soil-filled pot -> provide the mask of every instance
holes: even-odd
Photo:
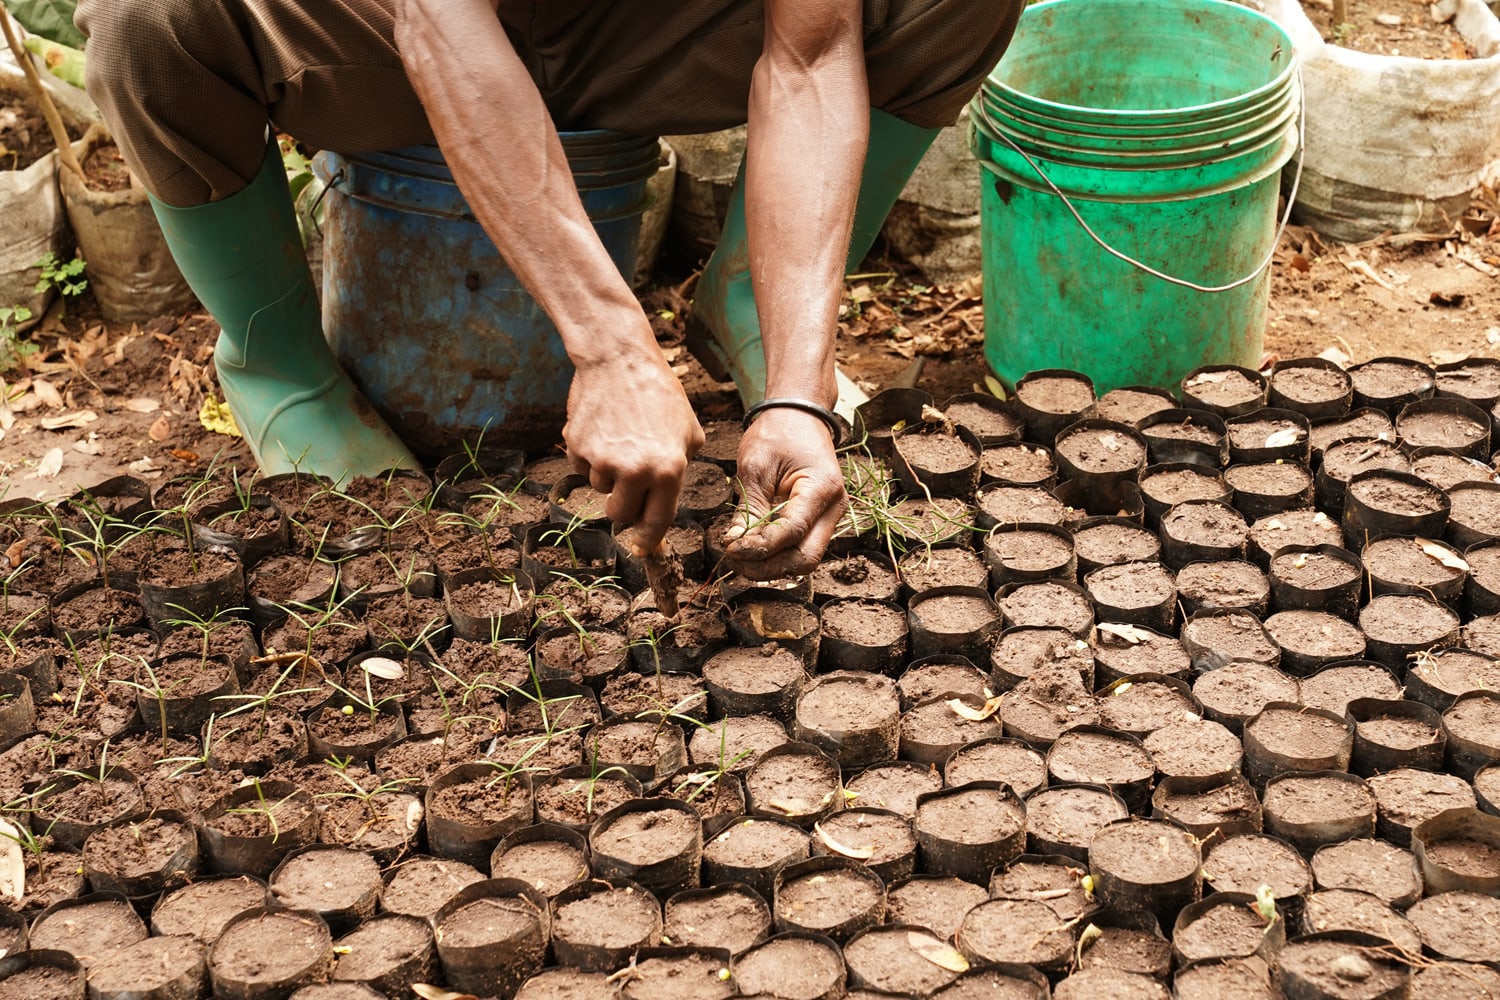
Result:
[[[1345,714],[1356,724],[1350,768],[1354,773],[1367,777],[1405,767],[1436,771],[1442,768],[1446,747],[1446,737],[1440,712],[1418,701],[1357,698],[1350,701]]]
[[[919,795],[913,824],[918,843],[919,863],[924,873],[982,880],[994,869],[1016,858],[1026,850],[1027,808],[1005,783],[994,781],[976,781],[957,787]]]
[[[295,850],[281,861],[270,876],[269,883],[277,903],[292,909],[317,913],[328,925],[333,934],[345,933],[374,915],[383,884],[379,866],[369,854],[343,847],[320,844]]]
[[[1245,773],[1260,788],[1277,775],[1295,772],[1342,771],[1348,768],[1354,742],[1354,723],[1336,713],[1299,704],[1278,701],[1269,703],[1244,725]]]
[[[1411,842],[1425,893],[1431,895],[1453,891],[1461,891],[1500,895],[1500,817],[1469,808],[1445,810],[1419,823],[1412,831]]]
[[[434,854],[481,868],[486,865],[494,849],[505,836],[532,823],[534,814],[532,776],[524,771],[509,773],[493,764],[472,762],[457,765],[443,772],[429,784],[425,798],[425,813],[429,846]]]
[[[1066,507],[1062,523],[1070,527],[1076,527],[1077,522],[1093,517],[1110,516],[1125,518],[1144,523],[1144,502],[1137,484],[1133,481],[1114,481],[1097,488],[1090,487],[1077,480],[1070,480],[1059,485],[1054,491],[1055,498]]]
[[[912,875],[916,863],[917,843],[909,817],[884,808],[856,808],[836,813],[816,826],[811,844],[814,854],[841,857],[861,861],[887,885]]]
[[[1447,494],[1451,507],[1445,540],[1460,548],[1465,548],[1500,537],[1500,483],[1483,481],[1461,483],[1451,488]]]
[[[1004,969],[1019,966],[1030,966],[1045,974],[1056,975],[1065,970],[1074,953],[1075,943],[1071,926],[1044,902],[1028,899],[991,899],[972,908],[964,916],[956,937],[957,947],[973,965],[993,965]]]
[[[774,876],[772,903],[773,922],[777,932],[801,931],[823,934],[841,945],[861,931],[884,922],[887,908],[885,886],[881,879],[864,864],[849,858],[834,856],[820,856],[789,864]]]
[[[475,995],[510,1000],[527,979],[541,971],[548,948],[550,923],[548,899],[529,886],[514,879],[492,879],[467,885],[440,908],[432,918],[438,953],[449,987]]]
[[[1268,381],[1265,376],[1249,368],[1224,364],[1208,364],[1195,369],[1184,377],[1179,387],[1183,405],[1229,417],[1251,412],[1263,406],[1267,397]]]
[[[845,806],[839,764],[816,745],[794,741],[764,752],[744,777],[750,814],[788,821],[809,829],[817,822]]]
[[[83,1000],[86,993],[86,972],[71,953],[53,949],[35,949],[9,953],[0,960],[0,994],[20,1000]]]
[[[1267,462],[1238,464],[1225,469],[1224,478],[1233,493],[1232,503],[1247,519],[1254,520],[1291,510],[1305,508],[1314,502],[1314,477],[1305,465],[1295,461],[1278,460]]]
[[[790,718],[807,677],[807,672],[801,660],[792,652],[774,644],[769,643],[749,649],[734,647],[717,652],[703,664],[703,678],[712,710],[720,716],[767,715],[784,721]]]
[[[1286,840],[1309,856],[1319,847],[1355,837],[1369,837],[1374,835],[1377,808],[1374,794],[1360,777],[1341,771],[1284,772],[1268,781],[1261,798],[1266,832]]]
[[[818,651],[818,666],[823,671],[867,671],[895,675],[906,661],[909,644],[909,630],[905,608],[893,601],[847,598],[831,600],[822,606],[822,638]]]
[[[925,927],[893,922],[882,926],[868,928],[853,937],[843,949],[851,984],[863,990],[852,996],[929,996],[955,980],[967,963],[958,961],[962,956]],[[933,957],[942,957],[941,965]]]
[[[771,910],[766,898],[744,884],[720,882],[709,888],[687,890],[673,895],[664,902],[663,937],[690,947],[722,948],[732,955],[742,954],[768,936],[772,927]]]
[[[528,581],[519,575],[501,576],[486,567],[461,570],[444,581],[444,601],[455,637],[480,642],[525,638],[531,624],[535,599]]]
[[[1099,831],[1090,842],[1088,851],[1089,871],[1094,880],[1094,892],[1101,904],[1118,910],[1149,910],[1164,922],[1175,919],[1177,912],[1200,898],[1203,878],[1201,846],[1191,833],[1169,822],[1134,818],[1109,824]]]
[[[1343,509],[1350,479],[1358,473],[1378,469],[1405,472],[1411,471],[1410,461],[1395,441],[1372,438],[1355,437],[1342,439],[1331,443],[1323,450],[1322,458],[1314,478],[1314,495],[1318,508],[1339,513]]]
[[[193,617],[206,621],[227,609],[243,606],[245,591],[243,564],[233,549],[223,546],[199,546],[174,543],[171,547],[158,547],[140,576],[140,599],[143,610],[152,624],[158,627],[165,621]]]
[[[1062,479],[1075,481],[1088,491],[1108,492],[1122,482],[1137,482],[1147,462],[1148,445],[1145,438],[1133,427],[1100,418],[1084,418],[1064,429],[1058,435],[1053,449]]]
[[[979,460],[983,448],[977,436],[966,427],[945,428],[940,424],[933,425],[918,421],[893,434],[893,469],[902,487],[909,494],[966,499],[973,495],[979,479]]]
[[[810,838],[808,832],[792,824],[771,819],[744,817],[733,821],[706,843],[703,852],[702,881],[709,886],[740,882],[750,887],[764,899],[772,898],[774,874],[787,865],[810,857]]]
[[[136,628],[146,623],[146,617],[140,601],[137,578],[133,573],[117,569],[110,573],[107,586],[103,577],[72,584],[50,597],[50,613],[55,637],[66,646],[70,643],[81,644],[107,634],[118,636],[123,630]]]
[[[262,880],[249,876],[200,878],[161,897],[153,907],[150,916],[150,932],[157,937],[189,936],[207,946],[217,939],[229,920],[244,912],[270,905],[271,899],[268,887]]]
[[[1410,359],[1393,357],[1379,357],[1351,367],[1348,372],[1352,382],[1354,407],[1374,407],[1393,417],[1407,404],[1432,396],[1435,390],[1435,372],[1431,365]]]
[[[1410,473],[1380,469],[1372,469],[1353,475],[1348,484],[1341,523],[1347,547],[1352,551],[1361,551],[1367,540],[1384,535],[1400,535],[1441,538],[1447,524],[1451,505],[1447,494]]]
[[[789,931],[773,935],[737,957],[733,967],[733,978],[743,995],[776,996],[799,1000],[839,1000],[847,995],[845,990],[846,969],[839,945],[824,935],[798,931]],[[699,996],[712,997],[708,991],[700,991]]]
[[[621,768],[649,788],[677,773],[687,762],[685,737],[681,727],[662,718],[633,718],[621,715],[589,728],[584,738],[585,757],[600,768]]]
[[[1263,618],[1268,613],[1270,588],[1267,578],[1258,566],[1246,560],[1200,562],[1188,564],[1176,576],[1176,587],[1183,614],[1190,615],[1204,608],[1219,608],[1244,610]]]
[[[835,759],[843,768],[856,768],[896,759],[899,745],[900,705],[895,681],[883,675],[858,672],[836,672],[815,677],[804,688],[797,702],[792,733],[794,739],[816,746]]]
[[[589,877],[587,838],[579,830],[553,823],[539,823],[516,831],[500,842],[489,860],[492,877],[516,879],[529,885],[550,899],[567,886]],[[446,862],[460,867],[463,881],[455,878],[449,886],[448,891],[461,884],[481,879],[480,874],[469,866]],[[446,898],[446,891],[441,896],[433,895],[431,910],[415,914],[428,917]],[[390,912],[389,888],[395,885],[394,879],[382,899],[382,908]]]
[[[551,900],[552,953],[558,963],[587,971],[611,973],[625,965],[636,950],[658,944],[663,928],[661,904],[644,888],[629,880],[616,878],[580,881],[564,889]]]
[[[1272,607],[1278,611],[1299,610],[1322,611],[1352,620],[1357,610],[1363,582],[1360,557],[1340,547],[1329,545],[1290,545],[1282,548],[1271,558],[1269,574]]]
[[[403,914],[384,913],[364,921],[357,928],[335,941],[335,952],[339,956],[332,977],[334,984],[362,984],[386,996],[404,996],[412,983],[431,983],[438,974],[438,962],[433,931],[427,920]]]
[[[588,528],[571,528],[565,524],[540,524],[527,529],[523,541],[521,569],[537,584],[554,577],[567,576],[585,583],[615,574],[616,552],[613,537],[606,531]]]
[[[1282,914],[1274,910],[1268,919],[1256,907],[1257,899],[1253,894],[1234,892],[1216,892],[1199,902],[1187,906],[1179,913],[1172,932],[1172,949],[1180,965],[1208,959],[1258,958],[1272,965],[1286,940],[1286,924]]]
[[[817,662],[821,631],[821,618],[816,606],[789,600],[767,599],[760,595],[742,597],[731,606],[728,622],[730,638],[740,645],[756,645],[767,642],[775,642],[791,650],[810,666]]]
[[[1326,931],[1293,938],[1281,951],[1278,978],[1282,996],[1287,1000],[1399,1000],[1409,996],[1412,967],[1390,948],[1390,943],[1375,935],[1352,931]]]
[[[1454,611],[1437,601],[1416,595],[1391,594],[1372,598],[1359,613],[1357,623],[1365,638],[1368,658],[1399,671],[1419,652],[1439,650],[1457,645],[1460,637],[1460,618]]]
[[[237,672],[227,658],[214,655],[206,656],[196,653],[177,653],[151,664],[142,664],[137,670],[134,679],[138,712],[148,727],[178,735],[196,735],[211,715],[223,713],[224,697],[238,694],[240,690]]]
[[[315,841],[319,824],[319,815],[312,794],[287,782],[258,780],[249,785],[233,789],[204,810],[200,830],[205,859],[210,871],[223,874],[249,874],[266,877],[288,853]]]
[[[1262,827],[1262,810],[1254,790],[1243,776],[1235,771],[1208,776],[1176,776],[1165,778],[1151,795],[1151,817],[1171,821],[1189,831],[1205,845],[1211,845],[1228,836],[1260,832]]]
[[[1404,445],[1411,449],[1422,447],[1443,447],[1466,457],[1484,461],[1490,456],[1491,420],[1485,410],[1462,398],[1440,397],[1409,403],[1395,418],[1396,430]]]
[[[1443,712],[1443,723],[1447,738],[1447,758],[1449,770],[1470,781],[1479,771],[1500,758],[1500,695],[1489,691],[1473,691],[1459,697]]]
[[[1292,461],[1307,464],[1311,456],[1310,422],[1307,417],[1295,411],[1271,407],[1267,407],[1236,417],[1226,419],[1226,433],[1229,449],[1228,456],[1230,464]]]
[[[1095,402],[1093,381],[1081,373],[1061,369],[1044,369],[1030,372],[1016,381],[1012,404],[1025,429],[1025,440],[1050,446],[1062,430],[1079,419]]]
[[[1143,419],[1137,426],[1148,445],[1148,461],[1153,465],[1192,464],[1217,472],[1227,456],[1227,440],[1225,420],[1217,414],[1198,409],[1174,408],[1153,414]]]
[[[663,898],[675,892],[698,886],[703,854],[702,820],[690,804],[666,799],[633,799],[621,804],[600,817],[589,830],[588,838],[594,872],[598,877],[630,879]]]
[[[1047,752],[1047,774],[1050,782],[1058,784],[1080,783],[1103,785],[1118,794],[1135,813],[1143,812],[1148,803],[1155,770],[1151,757],[1139,739],[1129,734],[1094,725],[1082,725],[1071,728],[1059,735]]]
[[[1333,362],[1320,358],[1300,358],[1277,363],[1269,381],[1268,405],[1296,411],[1310,418],[1323,418],[1344,415],[1351,408],[1354,392],[1352,379],[1345,371]]]
[[[139,782],[126,768],[101,764],[86,771],[49,780],[46,787],[51,789],[36,800],[30,819],[34,833],[51,837],[54,848],[72,851],[81,850],[87,837],[101,827],[136,813],[145,805]]]
[[[290,544],[290,522],[275,499],[265,494],[249,493],[241,497],[212,505],[195,514],[191,529],[195,547],[226,547],[235,552],[244,567],[250,567],[265,559],[285,552]]]
[[[861,439],[873,457],[890,461],[893,457],[892,439],[897,425],[921,424],[924,407],[932,407],[936,400],[925,390],[898,387],[884,390],[856,408],[854,426],[857,438]]]
[[[1162,561],[1176,571],[1193,562],[1244,559],[1249,526],[1244,517],[1225,501],[1194,500],[1181,503],[1170,509],[1161,519]]]
[[[1461,601],[1468,572],[1466,563],[1458,550],[1437,540],[1397,536],[1372,539],[1360,554],[1372,596],[1392,594],[1426,595],[1457,609]]]
[[[1001,738],[1003,731],[998,715],[999,702],[990,702],[981,694],[946,691],[907,710],[902,716],[900,724],[900,755],[903,760],[938,766],[967,744],[983,739]]]
[[[34,731],[36,727],[36,716],[31,683],[21,672],[0,672],[0,744],[8,745],[17,741]]]
[[[1122,563],[1093,570],[1083,580],[1098,619],[1102,621],[1126,623],[1164,632],[1170,631],[1175,624],[1178,600],[1177,586],[1172,573],[1160,563],[1152,561]]]
[[[227,1000],[284,1000],[301,987],[326,980],[336,960],[328,926],[314,913],[275,907],[252,909],[233,918],[208,952],[208,968],[215,994]]]
[[[134,901],[154,900],[158,895],[185,884],[197,876],[200,868],[200,853],[197,833],[186,816],[176,811],[165,810],[152,813],[141,813],[95,830],[83,844],[82,867],[89,884],[97,891],[117,892]]]
[[[86,968],[103,963],[107,956],[117,948],[130,945],[147,937],[147,930],[139,915],[124,896],[111,892],[94,892],[89,894],[62,900],[44,909],[32,922],[29,935],[29,947],[41,950],[57,949],[71,953]]]
[[[989,585],[997,589],[1009,584],[1049,579],[1074,580],[1078,567],[1071,531],[1061,525],[1022,522],[997,526],[986,536],[983,547],[983,560],[989,571]]]

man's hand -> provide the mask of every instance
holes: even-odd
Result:
[[[743,495],[740,522],[730,529],[727,556],[732,568],[752,579],[766,580],[809,573],[819,562],[848,504],[842,474],[827,428],[816,417],[795,410],[771,409],[760,414],[742,438],[737,468]]]
[[[613,522],[636,526],[636,544],[642,554],[655,551],[674,520],[686,463],[704,444],[704,436],[679,381],[653,346],[652,351],[579,366],[572,381],[564,439],[575,471],[587,475],[593,488],[609,495],[605,513]]]

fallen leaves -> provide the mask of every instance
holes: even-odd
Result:
[[[171,422],[166,414],[161,414],[151,425],[148,430],[148,436],[152,442],[163,443],[171,434]]]
[[[124,402],[123,407],[127,410],[138,413],[147,414],[154,412],[160,408],[161,404],[158,400],[146,397],[134,397]]]
[[[908,946],[924,959],[948,971],[959,973],[967,972],[971,965],[960,952],[945,942],[929,934],[911,929],[907,936]]]
[[[242,437],[241,433],[227,404],[218,402],[213,395],[206,395],[198,414],[200,424],[208,431],[232,437]]]
[[[39,479],[54,479],[61,471],[64,460],[64,453],[62,447],[54,447],[48,451],[40,461],[30,478]]]
[[[814,823],[814,831],[820,841],[830,850],[839,855],[862,861],[871,859],[876,852],[875,846],[863,847],[856,847],[842,843],[835,838],[824,829],[821,824]]]
[[[405,678],[405,670],[401,663],[393,659],[382,657],[370,657],[360,662],[361,668],[370,676],[389,681],[398,681]]]
[[[956,698],[947,700],[946,704],[954,713],[965,719],[978,722],[990,719],[1000,708],[1003,701],[1003,694],[986,699],[981,708],[975,709],[960,699]]]
[[[43,418],[39,423],[44,430],[57,430],[83,427],[99,419],[98,414],[92,410],[81,410],[59,415],[55,417]]]
[[[1097,626],[1098,631],[1117,637],[1133,645],[1151,641],[1152,633],[1146,630],[1130,624],[1108,623],[1103,623]]]
[[[1424,554],[1438,562],[1443,566],[1465,572],[1469,570],[1469,564],[1451,548],[1439,542],[1419,537],[1414,540],[1417,545]]]

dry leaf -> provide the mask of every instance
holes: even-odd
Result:
[[[149,456],[146,456],[129,464],[128,467],[132,472],[150,477],[160,476],[162,471],[159,467],[156,466],[153,459]]]
[[[1133,645],[1150,641],[1152,633],[1131,624],[1104,623],[1098,626],[1098,630],[1126,641]]]
[[[161,405],[158,400],[146,397],[136,397],[126,401],[123,406],[128,410],[139,413],[148,414],[154,412],[159,409]]]
[[[97,434],[91,433],[86,439],[80,439],[73,444],[73,449],[78,452],[87,455],[99,455],[102,451],[102,445],[97,442]]]
[[[973,721],[985,721],[992,717],[1000,709],[1003,699],[1003,695],[987,699],[981,709],[974,709],[958,698],[949,699],[946,703],[951,710],[961,717]]]
[[[1341,367],[1347,367],[1352,359],[1350,355],[1338,346],[1330,346],[1317,355],[1318,358],[1329,361]]]
[[[926,960],[946,970],[957,973],[967,972],[970,967],[969,963],[962,954],[950,945],[928,934],[917,931],[908,931],[907,940],[910,947]]]
[[[478,1000],[478,998],[470,994],[453,991],[440,987],[422,983],[416,983],[411,985],[411,990],[424,1000]]]
[[[380,679],[391,681],[402,680],[405,676],[405,670],[400,662],[384,657],[371,657],[360,662],[360,666],[367,674]]]
[[[1185,384],[1185,388],[1195,388],[1202,385],[1214,384],[1223,381],[1229,377],[1230,372],[1226,371],[1211,371],[1202,373],[1194,377]]]
[[[174,449],[169,452],[173,457],[180,461],[187,463],[195,463],[199,461],[200,457],[197,453],[190,450],[182,449]]]
[[[63,449],[59,447],[54,447],[45,454],[38,464],[36,469],[30,478],[47,479],[55,478],[61,471],[64,459]]]
[[[41,379],[34,379],[32,385],[32,390],[45,405],[52,409],[62,409],[64,405],[63,399],[59,391],[48,381]]]
[[[1283,428],[1268,435],[1263,446],[1267,448],[1279,448],[1294,445],[1300,440],[1302,433],[1299,428]]]
[[[148,436],[152,441],[160,443],[166,440],[170,436],[171,430],[171,423],[167,416],[163,414],[154,421],[148,430]]]
[[[25,868],[24,855],[20,844],[21,834],[10,822],[0,819],[0,898],[12,902],[19,902],[25,894]]]
[[[1454,551],[1446,545],[1424,538],[1417,538],[1416,543],[1424,553],[1446,567],[1466,572],[1470,569],[1469,564]]]
[[[868,860],[875,855],[875,847],[854,847],[841,843],[833,837],[819,824],[814,823],[814,831],[825,846],[837,854],[857,860]]]
[[[1430,358],[1434,364],[1439,365],[1455,364],[1467,360],[1471,357],[1471,352],[1451,350],[1437,350],[1430,353]]]
[[[425,810],[422,802],[414,798],[408,802],[405,820],[406,829],[409,835],[417,832],[421,825]]]
[[[97,420],[99,415],[91,410],[81,410],[41,420],[40,425],[43,429],[52,430],[82,427]]]

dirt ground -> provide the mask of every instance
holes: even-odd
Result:
[[[160,318],[143,325],[113,326],[102,322],[87,295],[64,313],[55,308],[31,334],[40,349],[27,359],[25,368],[6,373],[0,408],[0,482],[5,497],[57,498],[125,472],[154,482],[219,461],[251,470],[244,442],[206,430],[199,419],[205,396],[218,396],[210,352],[217,326],[203,313]],[[1381,356],[1408,356],[1443,364],[1470,356],[1495,356],[1500,348],[1500,208],[1493,192],[1479,192],[1473,210],[1449,238],[1392,236],[1357,246],[1331,246],[1295,226],[1288,231],[1274,261],[1265,361],[1321,354],[1349,364]],[[848,285],[839,340],[839,363],[869,391],[915,380],[939,399],[983,385],[983,312],[976,279],[956,286],[928,288],[899,264],[873,257]],[[681,320],[692,292],[693,274],[643,293],[663,350],[705,419],[736,415],[739,406],[731,387],[712,383],[680,346]]]

